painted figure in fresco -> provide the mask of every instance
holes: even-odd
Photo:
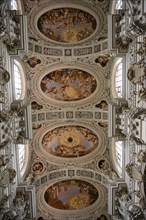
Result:
[[[98,190],[92,185],[91,184],[81,180],[67,180],[60,182],[56,183],[48,188],[45,193],[44,196],[46,202],[51,206],[58,209],[72,210],[81,209],[86,207],[92,204],[97,200],[98,196]]]
[[[97,220],[107,220],[107,218],[103,213],[101,216],[96,219]]]
[[[109,169],[109,164],[107,160],[102,159],[102,160],[99,161],[98,166],[100,170],[105,170]]]
[[[31,58],[30,56],[27,60],[27,62],[31,68],[34,68],[36,65],[41,63],[41,60],[33,56]]]
[[[104,100],[102,100],[99,104],[95,105],[96,107],[104,110],[108,108],[108,103]]]
[[[94,17],[88,13],[79,9],[69,8],[58,8],[60,9],[55,9],[48,11],[41,16],[38,21],[38,28],[42,34],[46,37],[51,39],[52,40],[60,42],[72,43],[80,41],[88,37],[95,31],[96,27],[96,21]]]
[[[103,67],[105,67],[110,59],[111,59],[111,56],[109,55],[100,55],[99,57],[95,59],[95,62],[98,63]]]
[[[57,70],[50,73],[45,76],[41,81],[41,88],[45,95],[46,95],[51,98],[58,100],[65,101],[73,101],[80,100],[86,98],[92,94],[95,90],[97,85],[96,81],[94,77],[88,73],[82,70],[76,69],[60,69],[62,70]]]
[[[45,134],[42,140],[42,145],[46,152],[47,152],[53,155],[61,157],[76,157],[83,156],[91,152],[98,146],[98,141],[99,143],[98,137],[90,130],[86,128],[79,126],[63,126],[65,127],[60,127],[53,130]]]
[[[32,167],[33,172],[37,173],[41,173],[43,170],[43,164],[40,162],[35,162]]]
[[[43,106],[38,104],[37,102],[33,101],[31,104],[32,111],[33,110],[39,110],[43,108]]]
[[[36,130],[37,129],[41,128],[42,126],[42,124],[33,124],[32,127],[32,129]]]
[[[99,122],[98,125],[104,128],[107,128],[108,127],[108,123],[106,122]]]

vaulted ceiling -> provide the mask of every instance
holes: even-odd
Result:
[[[112,172],[112,167],[109,150],[109,142],[107,137],[108,115],[108,103],[111,99],[110,94],[110,70],[113,58],[108,52],[107,25],[107,15],[111,7],[111,0],[83,0],[79,1],[75,0],[25,0],[23,3],[23,12],[28,16],[28,30],[29,44],[28,53],[22,57],[22,62],[25,67],[27,74],[27,86],[28,102],[31,102],[32,110],[32,119],[33,139],[31,142],[31,157],[29,173],[35,174],[35,179],[37,202],[37,216],[46,219],[63,220],[68,219],[84,220],[107,219],[107,200],[108,196],[107,187],[110,177],[110,172]]]

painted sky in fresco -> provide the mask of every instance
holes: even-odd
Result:
[[[71,8],[57,8],[59,9],[55,9],[48,11],[42,15],[41,16],[38,20],[38,23],[37,23],[39,31],[46,37],[50,39],[58,42],[69,43],[73,43],[78,42],[87,38],[95,31],[97,24],[95,18],[87,12],[83,11],[79,9]]]
[[[99,141],[97,136],[90,130],[84,127],[78,126],[62,126],[64,127],[59,127],[54,129],[50,131],[45,134],[42,140],[42,146],[46,152],[55,156],[62,157],[70,158],[76,157],[80,157],[90,153],[94,150],[95,150],[97,146]]]
[[[42,90],[44,94],[50,98],[57,100],[64,101],[75,101],[80,100],[86,98],[92,94],[95,90],[97,86],[97,84],[95,78],[90,74],[82,70],[76,69],[61,69],[52,72],[46,75],[41,81],[40,85]]]
[[[87,182],[80,180],[66,180],[54,184],[47,189],[44,195],[45,201],[51,206],[58,209],[71,210],[75,210],[84,208],[93,204],[98,198],[98,191],[94,186]]]

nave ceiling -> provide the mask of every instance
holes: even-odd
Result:
[[[88,219],[91,220],[110,219],[108,212],[108,183],[113,181],[119,177],[113,167],[110,148],[112,144],[108,139],[108,104],[112,99],[110,84],[111,74],[111,69],[114,58],[112,54],[108,53],[108,38],[107,15],[111,9],[111,0],[83,0],[79,1],[75,0],[25,0],[20,3],[22,3],[22,13],[27,16],[28,44],[27,52],[22,52],[20,56],[16,56],[15,60],[21,64],[24,71],[26,87],[25,90],[27,94],[24,99],[27,104],[31,104],[32,118],[32,126],[33,138],[29,142],[28,146],[29,150],[28,164],[24,175],[23,180],[35,185],[36,189],[36,203],[37,219],[52,220],[84,220]]]
[[[146,128],[146,67],[146,41],[145,28],[146,4],[145,0],[52,0],[0,0],[0,7],[0,152],[0,220],[22,219],[51,220],[100,220],[121,219],[134,220],[145,219],[146,213],[146,178],[146,138],[145,134]]]
[[[28,181],[33,176],[33,182],[36,186],[37,216],[46,219],[52,219],[56,220],[63,219],[76,219],[80,220],[91,219],[108,219],[107,208],[107,189],[108,183],[118,176],[113,170],[110,155],[110,145],[107,137],[108,115],[108,102],[111,101],[110,76],[110,71],[113,59],[112,55],[108,54],[107,27],[107,15],[111,6],[111,1],[103,0],[90,1],[84,0],[80,1],[72,0],[24,0],[22,4],[23,13],[27,14],[28,20],[28,52],[18,59],[26,72],[27,102],[31,103],[32,113],[32,120],[33,138],[29,146],[31,156],[25,177]]]

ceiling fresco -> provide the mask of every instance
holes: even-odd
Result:
[[[27,79],[29,79],[30,90],[28,93],[31,105],[32,115],[32,119],[33,139],[30,145],[33,147],[30,170],[35,175],[37,214],[37,220],[41,216],[45,220],[90,219],[106,219],[107,207],[107,191],[106,187],[107,181],[107,174],[111,169],[109,157],[107,150],[108,107],[109,95],[109,84],[107,80],[110,75],[109,71],[111,62],[107,49],[107,32],[106,17],[105,13],[109,11],[108,5],[110,0],[99,1],[73,0],[25,0],[25,6],[29,16],[28,24],[29,50],[23,59],[27,72]]]
[[[40,16],[37,23],[39,31],[46,37],[50,39],[58,42],[69,43],[75,43],[83,40],[87,38],[91,35],[92,35],[95,30],[97,25],[96,20],[92,15],[85,11],[79,9],[73,8],[60,8],[56,9],[53,9],[47,12]]]
[[[65,101],[76,101],[87,98],[88,97],[96,90],[97,84],[96,80],[92,75],[87,72],[77,69],[66,68],[62,69],[56,70],[50,73],[43,77],[40,84],[42,90],[44,94],[48,97],[56,100]]]
[[[76,210],[86,208],[86,207],[91,205],[98,199],[98,195],[99,195],[98,191],[94,186],[87,182],[80,180],[63,180],[65,181],[58,182],[49,187],[46,191],[44,195],[45,201],[46,201],[48,205],[52,206],[54,208],[66,210]]]
[[[98,137],[90,130],[84,127],[78,126],[63,126],[54,129],[45,134],[42,139],[42,146],[43,148],[46,152],[55,156],[68,158],[72,158],[84,156],[90,153],[94,150],[95,150],[98,145],[99,141]]]

